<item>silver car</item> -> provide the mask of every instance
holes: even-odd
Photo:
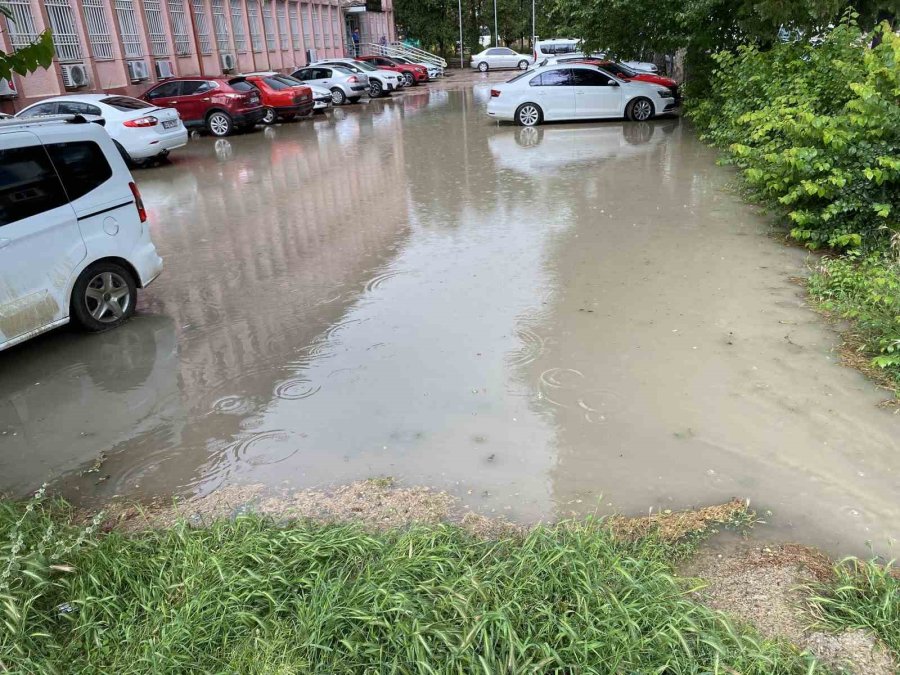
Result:
[[[495,47],[483,50],[480,54],[474,54],[471,58],[471,67],[482,72],[486,72],[492,69],[511,69],[516,68],[520,70],[525,70],[535,61],[531,55],[521,54],[505,47]]]
[[[340,105],[357,102],[366,92],[369,87],[369,78],[364,73],[357,73],[337,65],[325,64],[320,64],[301,68],[292,73],[292,77],[304,83],[330,89],[334,105]]]
[[[324,65],[329,66],[336,66],[349,69],[355,73],[368,75],[369,81],[369,98],[376,98],[387,95],[402,88],[405,82],[401,74],[390,70],[385,70],[377,68],[364,61],[360,61],[353,59],[341,58],[322,61],[311,65],[316,66]]]

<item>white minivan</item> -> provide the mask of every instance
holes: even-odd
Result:
[[[88,331],[104,331],[120,325],[134,314],[137,290],[150,284],[162,270],[162,262],[152,242],[140,193],[120,153],[103,127],[75,114],[37,119],[0,121],[0,351],[74,319]]]

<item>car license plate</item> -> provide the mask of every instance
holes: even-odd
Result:
[[[177,120],[165,120],[162,125],[164,129],[169,129],[175,127],[177,123]]]

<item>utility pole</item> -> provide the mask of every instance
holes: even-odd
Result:
[[[494,20],[495,28],[495,47],[499,47],[499,39],[497,11],[497,0],[494,0],[494,8],[495,22]]]
[[[532,35],[531,37],[532,49],[534,52],[535,46],[536,21],[536,15],[535,10],[536,4],[536,0],[532,0]]]
[[[463,30],[462,4],[462,0],[458,0],[459,12],[459,38],[460,60],[460,68],[465,69],[464,60]]]

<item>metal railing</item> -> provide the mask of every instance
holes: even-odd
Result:
[[[448,64],[444,59],[436,55],[414,47],[410,47],[400,42],[395,42],[386,44],[366,43],[359,43],[360,54],[369,54],[392,57],[393,56],[406,58],[414,62],[435,66],[435,67],[446,68]]]
[[[141,42],[136,13],[133,0],[115,0],[114,7],[120,30],[125,56],[128,58],[136,58],[143,56],[143,48]]]
[[[164,19],[161,0],[144,0],[144,9],[151,45],[151,52],[153,56],[160,57],[169,55],[169,48],[164,27]]]
[[[38,36],[38,31],[36,27],[29,0],[10,0],[7,4],[12,13],[12,17],[8,19],[8,24],[10,41],[13,49],[23,48],[27,46],[36,40]]]
[[[112,43],[104,6],[102,0],[83,0],[82,5],[85,22],[85,26],[92,54],[96,59],[107,60],[113,58]]]

